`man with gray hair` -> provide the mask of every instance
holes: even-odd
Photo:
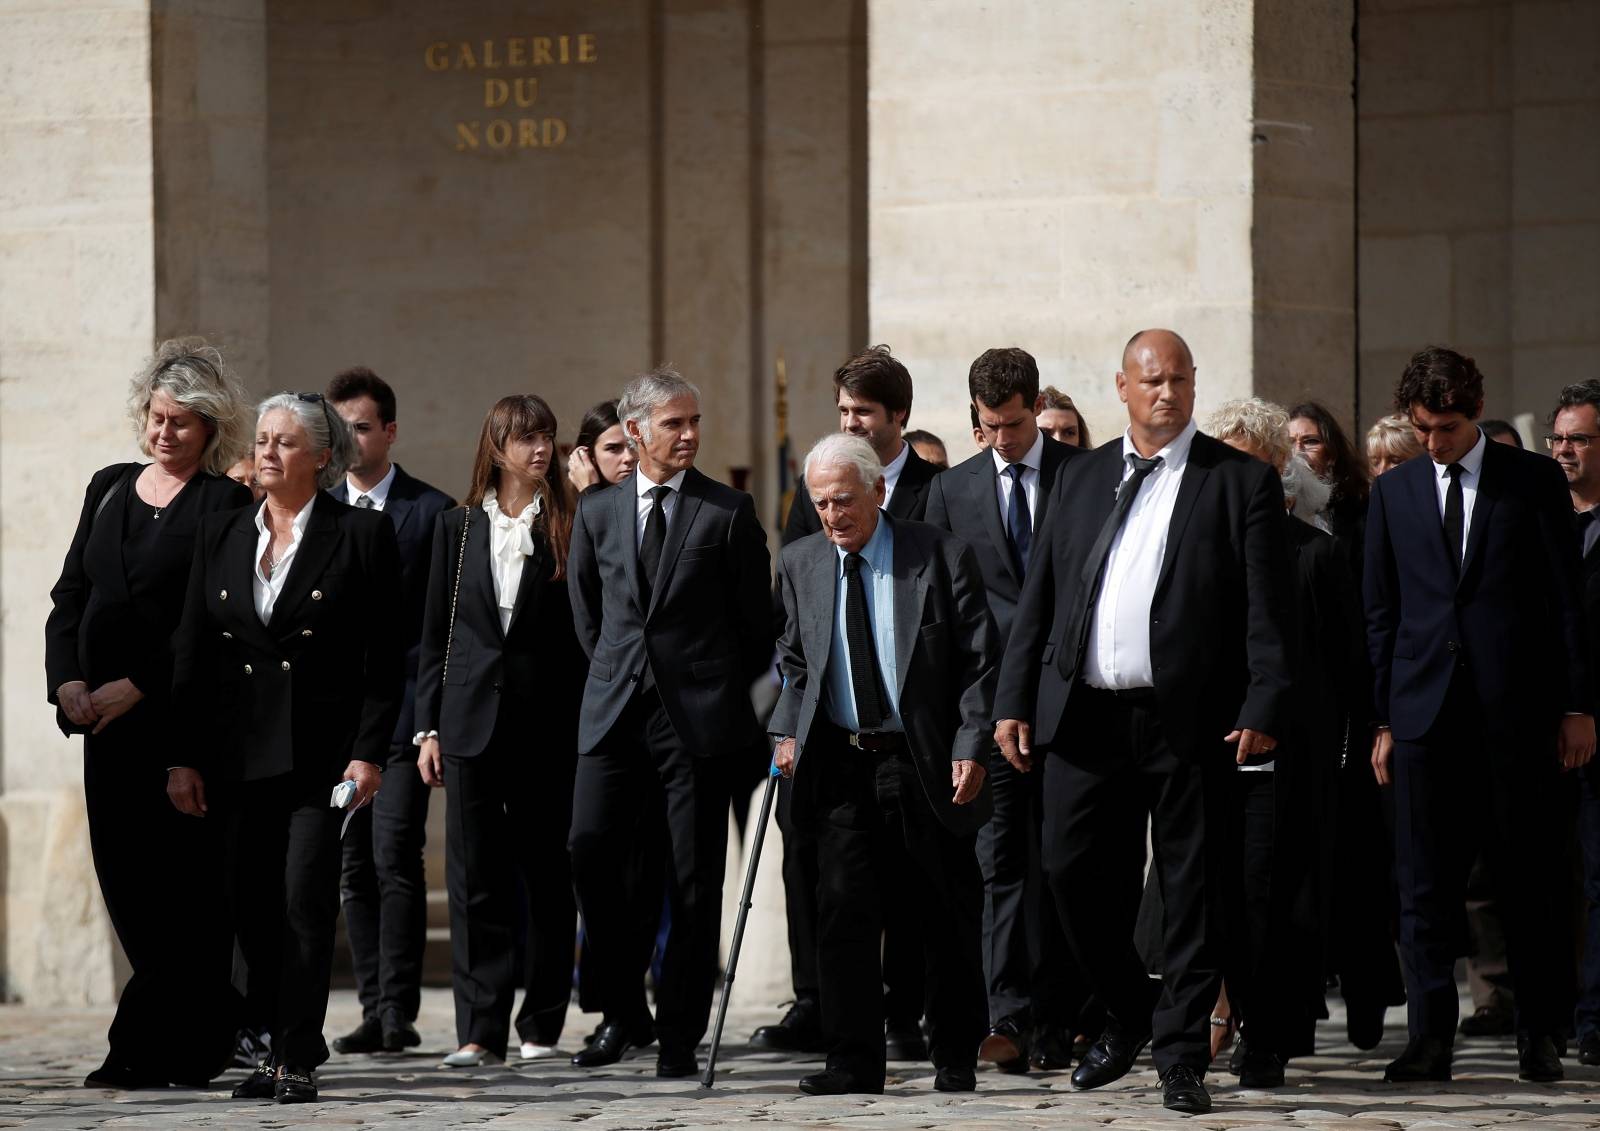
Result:
[[[981,956],[982,883],[975,854],[975,833],[993,810],[984,774],[999,642],[972,550],[946,531],[884,513],[883,467],[869,442],[846,433],[819,440],[805,459],[804,480],[822,529],[784,547],[777,580],[786,617],[778,654],[785,685],[767,729],[777,741],[776,766],[793,780],[793,819],[814,837],[818,856],[818,964],[822,1029],[828,1048],[826,1069],[799,1081],[806,1094],[882,1093],[886,1054],[880,944],[891,886],[908,887],[929,958],[929,1042],[938,1091],[965,1092],[975,1089],[975,1061],[987,1014]],[[913,866],[908,873],[895,866],[907,857]]]
[[[717,965],[730,784],[736,759],[761,740],[747,688],[772,659],[769,553],[750,497],[696,471],[701,413],[698,389],[670,368],[659,367],[628,382],[617,411],[639,463],[622,483],[584,494],[574,522],[566,570],[577,636],[590,661],[579,720],[579,754],[570,842],[574,882],[605,1020],[591,1045],[573,1058],[579,1068],[614,1064],[628,1047],[660,1042],[657,1076],[683,1078],[699,1071],[694,1052],[707,1026]],[[654,1031],[632,1013],[638,998],[637,916],[617,878],[628,871],[638,831],[665,824],[670,845],[672,929],[663,959]]]

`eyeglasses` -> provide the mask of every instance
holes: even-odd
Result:
[[[324,394],[313,392],[300,392],[295,394],[296,398],[302,402],[321,404],[325,401]]]
[[[1549,434],[1544,437],[1546,447],[1552,451],[1563,445],[1569,445],[1579,451],[1584,451],[1595,441],[1600,438],[1600,436],[1578,433],[1570,434]]]

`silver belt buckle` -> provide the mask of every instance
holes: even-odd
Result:
[[[848,736],[847,741],[849,745],[858,749],[862,749],[859,732],[851,732]]]

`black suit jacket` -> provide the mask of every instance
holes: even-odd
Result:
[[[981,570],[990,608],[1002,642],[1008,639],[1023,585],[1013,561],[997,496],[997,473],[994,455],[986,449],[953,468],[936,476],[927,489],[925,521],[955,534],[973,550]],[[1043,526],[1050,510],[1056,478],[1061,467],[1084,452],[1045,436],[1039,473],[1037,513],[1032,517],[1035,532]]]
[[[1459,577],[1446,548],[1433,461],[1423,458],[1407,461],[1379,478],[1373,488],[1367,520],[1364,591],[1369,655],[1374,669],[1374,718],[1389,723],[1395,740],[1420,741],[1434,724],[1459,661],[1464,659],[1479,696],[1485,724],[1501,737],[1554,728],[1563,712],[1594,713],[1596,691],[1591,681],[1589,635],[1580,594],[1580,555],[1566,483],[1558,464],[1544,456],[1488,441]]]
[[[686,748],[701,757],[747,751],[760,734],[750,701],[749,686],[771,660],[773,643],[769,603],[770,559],[750,496],[714,481],[691,467],[686,474],[668,526],[661,566],[648,606],[640,600],[636,472],[619,484],[582,495],[573,529],[568,565],[569,591],[579,642],[590,660],[580,716],[579,753],[592,753],[614,726],[649,665],[667,713]]]
[[[429,568],[436,520],[441,513],[455,503],[445,492],[407,474],[397,462],[394,466],[395,475],[382,511],[394,527],[401,566],[401,603],[398,610],[402,623],[402,638],[406,647],[404,692],[392,743],[395,748],[409,748],[414,734],[426,728],[415,725],[415,704],[419,658],[419,645],[428,590]],[[345,480],[328,492],[337,502],[350,504],[354,502]]]
[[[1234,728],[1252,728],[1280,738],[1289,720],[1293,609],[1289,594],[1291,571],[1284,525],[1284,500],[1280,480],[1270,467],[1203,434],[1196,434],[1178,491],[1152,605],[1150,637],[1155,690],[1166,737],[1180,758],[1224,754],[1223,737]],[[995,716],[1032,721],[1034,746],[1070,752],[1071,738],[1058,728],[1077,685],[1088,634],[1085,559],[1112,507],[1125,465],[1121,436],[1063,467],[1055,489],[1056,502],[1035,541],[1027,578],[1001,669]]]
[[[953,535],[926,524],[880,516],[893,530],[894,629],[900,715],[923,787],[934,812],[946,827],[957,834],[972,834],[992,816],[992,799],[987,779],[973,802],[959,806],[952,804],[951,762],[986,759],[992,745],[991,706],[1000,645],[973,551]],[[838,554],[835,545],[820,532],[785,547],[780,556],[778,586],[786,612],[786,627],[778,649],[785,685],[767,727],[771,734],[796,738],[795,805],[802,817],[809,810],[811,789],[804,749],[821,708],[835,625]]]
[[[181,618],[197,530],[205,515],[245,506],[252,499],[247,488],[223,476],[197,473],[162,514],[160,535],[151,544],[154,560],[139,562],[140,572],[150,579],[140,600],[130,592],[128,563],[123,555],[123,508],[143,463],[109,465],[95,474],[87,488],[79,523],[51,596],[53,608],[46,621],[45,658],[48,702],[57,704],[57,690],[63,683],[84,680],[91,690],[116,679],[129,678],[151,703],[166,704],[172,687],[172,635]],[[66,734],[73,729],[58,710],[58,723]]]
[[[906,444],[907,458],[885,510],[894,518],[923,520],[927,503],[929,486],[940,472],[939,468],[920,457],[912,446]],[[802,478],[798,483],[781,538],[783,546],[821,530],[821,525]]]
[[[253,606],[253,573],[258,535],[255,506],[209,517],[201,523],[181,624],[175,638],[174,699],[194,712],[193,721],[174,736],[179,748],[171,763],[195,767],[209,778],[255,780],[290,773],[335,782],[351,758],[385,764],[403,687],[404,643],[396,610],[401,600],[400,566],[392,524],[380,514],[353,509],[319,492],[269,622],[262,625]]]
[[[555,565],[548,542],[536,532],[533,553],[525,560],[510,626],[502,632],[491,567],[490,520],[480,508],[471,508],[463,554],[462,536],[469,509],[456,506],[439,515],[435,524],[417,683],[416,722],[419,731],[439,730],[441,752],[454,757],[475,757],[487,747],[498,725],[525,723],[527,746],[568,756],[575,753],[577,715],[584,665],[575,635],[565,579],[554,578]]]

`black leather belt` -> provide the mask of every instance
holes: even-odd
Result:
[[[898,732],[866,732],[854,733],[846,732],[846,740],[849,745],[867,752],[896,752],[905,748],[905,734]]]
[[[1083,682],[1083,687],[1092,694],[1112,697],[1119,701],[1131,703],[1154,703],[1157,697],[1154,687],[1148,687],[1121,689],[1110,689],[1096,687]]]

